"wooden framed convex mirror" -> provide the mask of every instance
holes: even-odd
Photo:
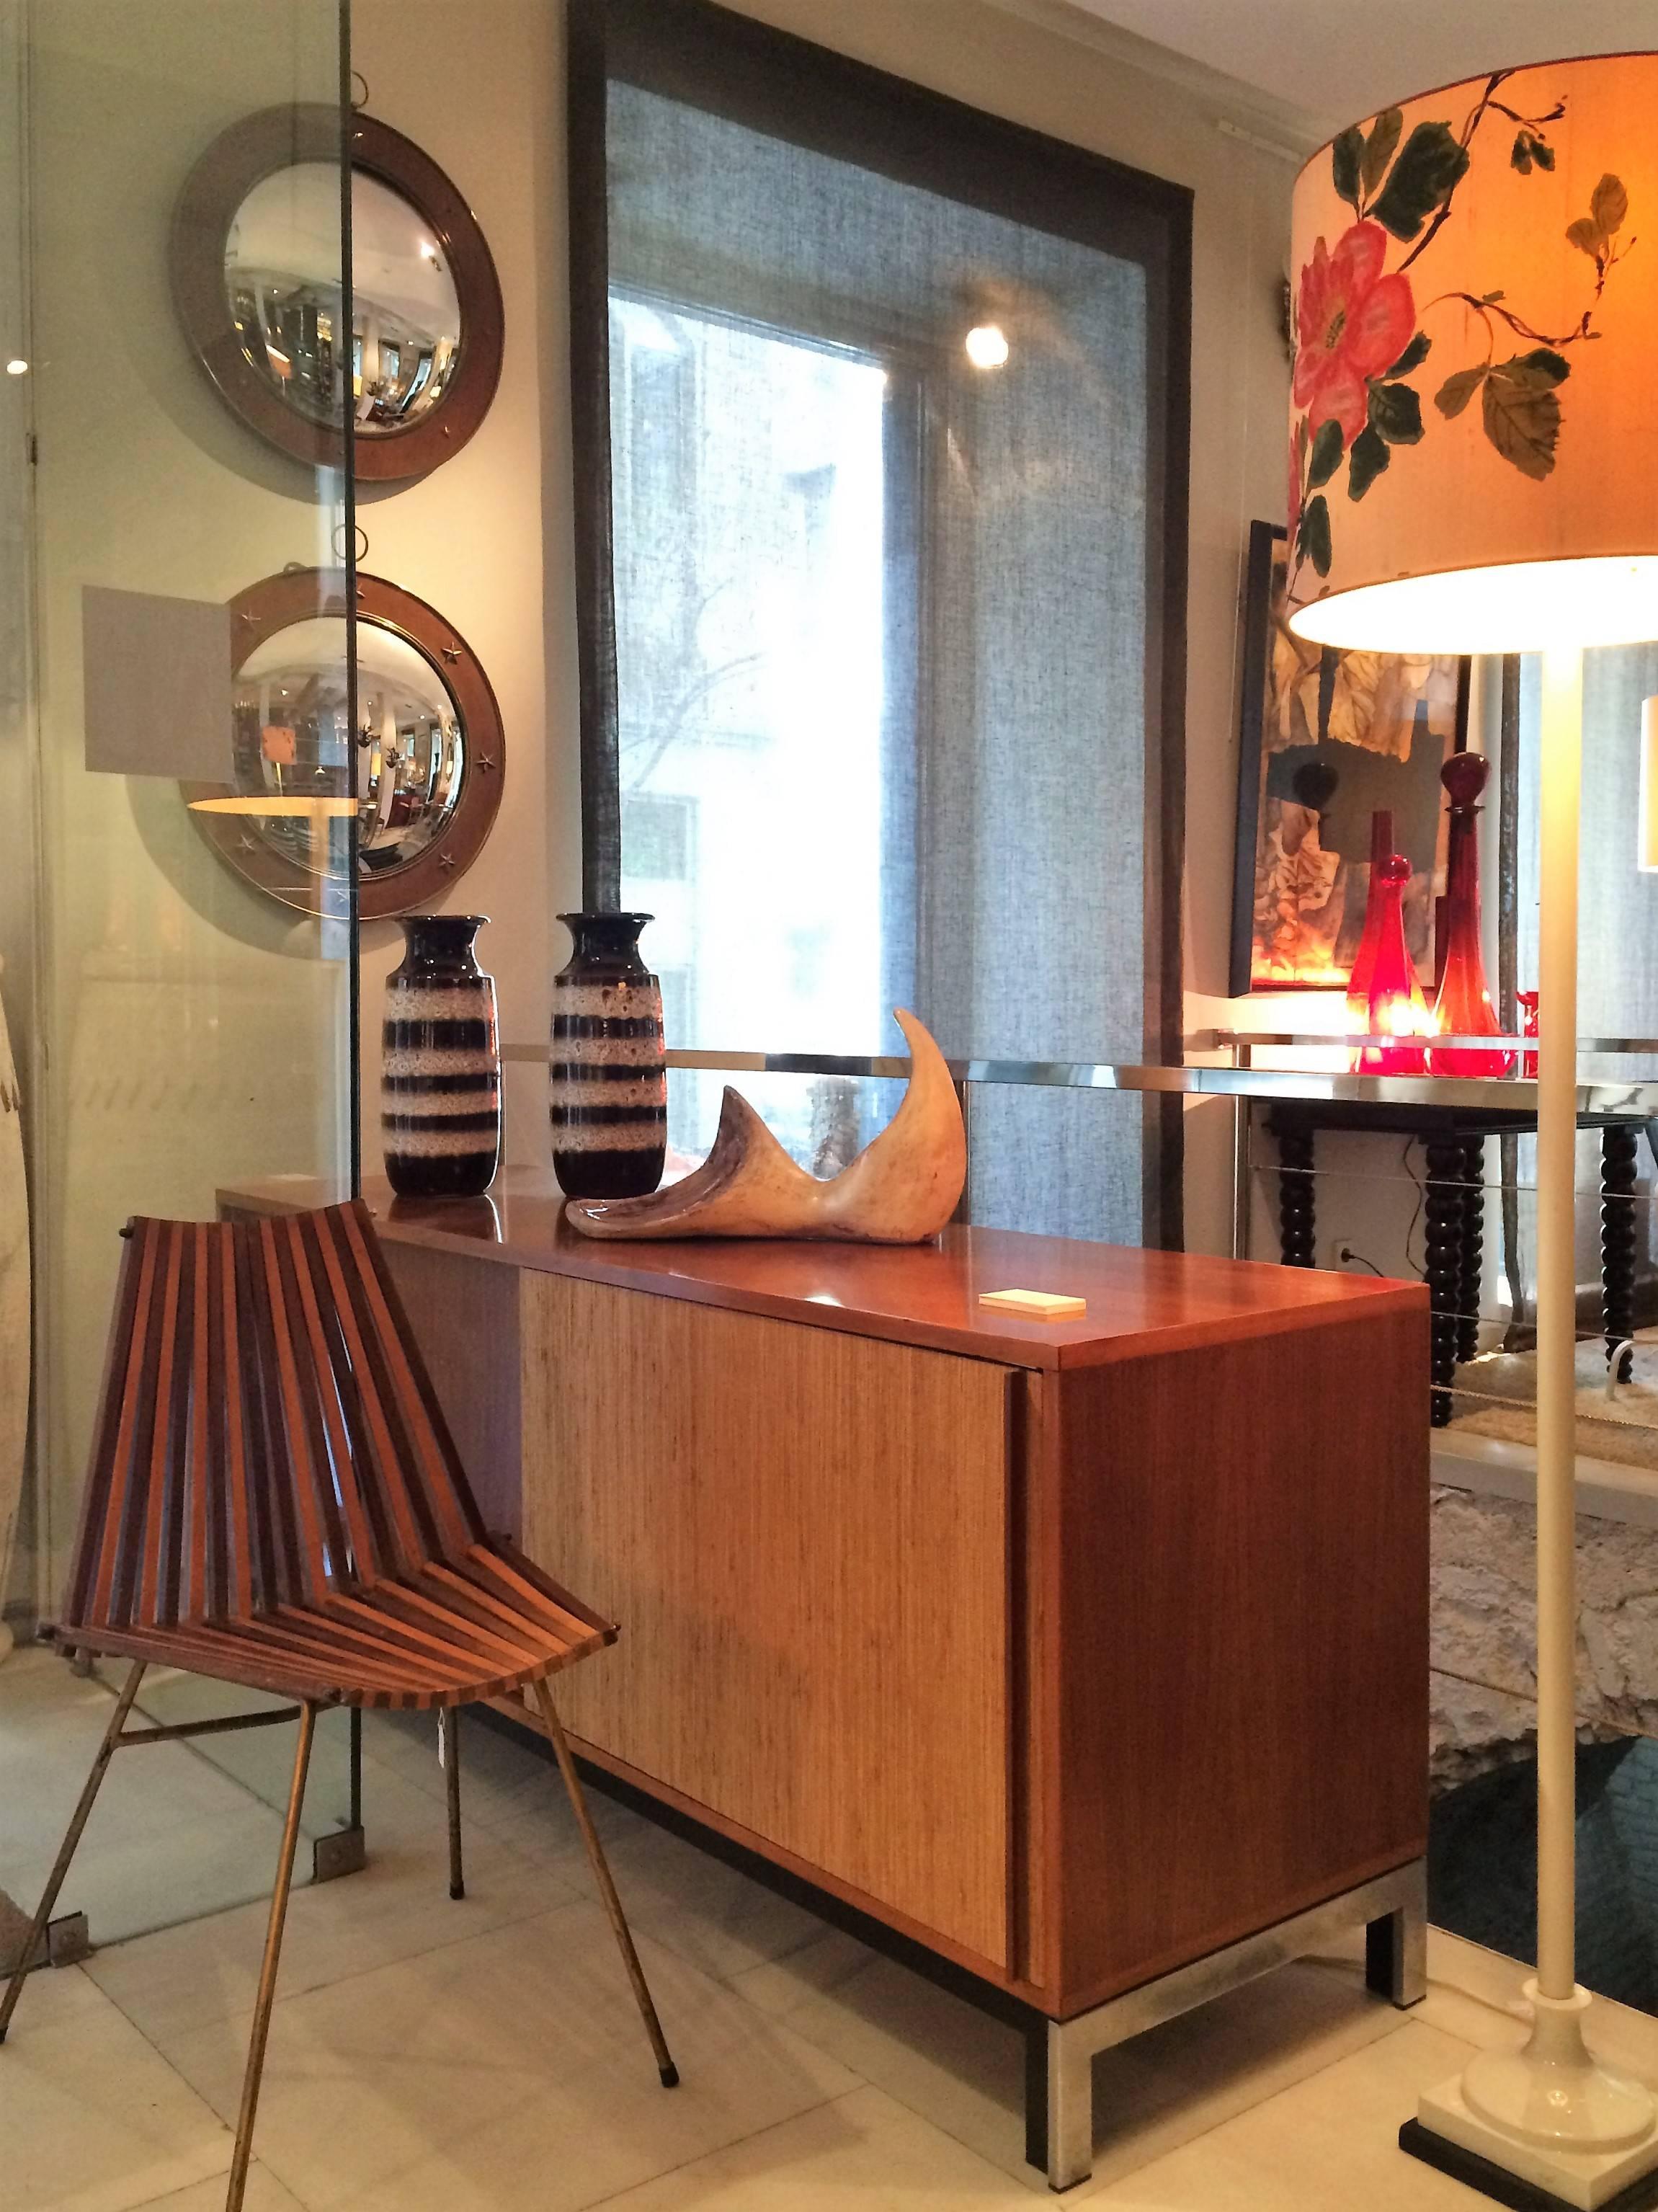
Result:
[[[392,916],[436,902],[475,860],[496,817],[505,776],[504,735],[498,706],[485,672],[460,634],[426,602],[378,577],[356,577],[356,696],[354,723],[348,674],[345,572],[296,568],[259,580],[231,601],[232,721],[229,782],[182,786],[193,822],[228,867],[289,908],[313,915],[334,910],[329,890],[343,884],[355,844],[359,914],[364,920]]]
[[[416,144],[377,118],[314,103],[261,110],[233,125],[209,146],[188,177],[173,216],[169,257],[174,304],[195,353],[225,402],[252,430],[295,459],[315,467],[343,467],[345,412],[354,419],[355,474],[360,481],[407,481],[427,474],[465,445],[485,416],[499,380],[503,337],[501,290],[486,239],[454,184]],[[343,313],[341,175],[342,153],[350,161],[350,328]]]

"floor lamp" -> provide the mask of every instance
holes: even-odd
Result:
[[[1575,1983],[1575,1236],[1576,934],[1582,649],[1658,637],[1658,54],[1626,54],[1494,72],[1388,109],[1340,134],[1304,167],[1295,185],[1291,266],[1296,323],[1290,459],[1291,629],[1311,641],[1352,650],[1408,654],[1543,653],[1538,1203],[1538,1954],[1530,2040],[1521,2053],[1482,2052],[1458,2081],[1427,2094],[1402,2146],[1509,2206],[1599,2209],[1648,2202],[1643,2179],[1658,2169],[1658,2106],[1650,2093],[1596,2064],[1582,2032],[1591,1999]]]

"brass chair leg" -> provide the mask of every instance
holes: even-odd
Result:
[[[449,1896],[452,1901],[465,1898],[460,1795],[459,1708],[452,1707],[439,1709],[438,1723],[446,1776],[449,1857]]]
[[[301,1711],[289,1800],[280,1849],[255,2008],[226,2202],[226,2212],[241,2212],[282,1936],[295,1862],[304,1794],[318,1708],[308,1701]]]
[[[533,1686],[605,1910],[618,1945],[645,2027],[658,2063],[661,2081],[665,2087],[678,2086],[679,2075],[667,2045],[600,1841],[592,1823],[580,1781],[544,1677],[536,1681]]]
[[[37,1944],[44,1933],[146,1669],[146,1662],[135,1661],[117,1700],[98,1752],[50,1874],[33,1923],[0,2006],[0,2044],[3,2042]]]

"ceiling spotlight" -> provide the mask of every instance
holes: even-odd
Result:
[[[964,340],[965,351],[971,363],[978,369],[997,368],[1006,362],[1010,350],[1006,336],[999,325],[987,324],[970,328]]]
[[[7,374],[13,376],[20,376],[27,373],[29,365],[27,360],[18,357],[14,357],[7,361],[5,366]]]

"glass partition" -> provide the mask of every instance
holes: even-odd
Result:
[[[54,1616],[74,1536],[124,1222],[132,1214],[211,1218],[229,1190],[280,1174],[317,1176],[343,1194],[355,1181],[354,898],[343,865],[350,825],[337,805],[305,822],[323,912],[295,912],[232,866],[186,804],[191,793],[234,783],[237,595],[286,569],[317,572],[316,614],[349,605],[349,276],[341,213],[344,27],[341,1],[1,0],[3,204],[27,215],[0,245],[0,701],[5,714],[0,763],[0,985],[16,1052],[33,1230],[27,1287],[33,1310],[31,1448],[21,1533],[3,1583],[21,1645],[0,1671],[0,1889],[31,1905],[108,1711],[102,1672],[78,1676],[27,1635]],[[288,1729],[161,1747],[112,1778],[62,1907],[88,1910],[94,1942],[265,1892],[292,1756]],[[316,718],[284,694],[267,699],[258,738],[266,759],[345,789],[349,720],[331,716],[338,760],[305,755]],[[247,226],[211,220],[216,179],[250,143],[272,147],[261,267],[249,274]],[[312,1776],[306,1826],[319,1835],[348,1822],[345,1715],[334,1715]],[[157,1671],[140,1704],[166,1723],[246,1707],[256,1699]],[[303,416],[308,458],[226,403],[237,375],[268,387],[268,407]],[[216,301],[230,354],[199,352],[191,296]],[[352,697],[350,624],[334,620],[331,696]],[[0,1221],[0,1327],[16,1357],[18,1291],[8,1298]]]

